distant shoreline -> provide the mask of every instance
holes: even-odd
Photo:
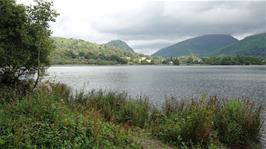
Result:
[[[150,64],[131,64],[133,65],[127,64],[120,64],[108,65],[104,65],[88,64],[54,64],[50,65],[50,67],[57,66],[266,66],[266,64],[258,65],[259,64],[254,65],[250,64],[252,65],[217,65],[201,64],[195,64],[187,65],[183,64],[179,65],[171,65],[157,64],[159,65],[152,64],[154,65]]]

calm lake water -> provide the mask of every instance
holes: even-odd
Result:
[[[96,89],[112,90],[117,91],[127,91],[129,95],[134,97],[143,96],[148,96],[153,104],[160,105],[165,97],[173,96],[180,99],[189,98],[199,96],[204,94],[221,96],[226,97],[249,97],[256,100],[265,101],[266,93],[266,66],[53,66],[48,69],[49,79],[59,81],[67,84],[75,90],[79,90],[83,89],[87,90]]]

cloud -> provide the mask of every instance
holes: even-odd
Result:
[[[138,52],[149,54],[162,47],[170,45],[184,39],[204,34],[217,33],[234,35],[235,37],[242,38],[247,35],[261,32],[265,32],[266,24],[266,14],[265,1],[175,1],[171,0],[165,1],[132,0],[65,0],[54,0],[56,10],[61,14],[58,18],[56,23],[52,23],[51,26],[55,36],[78,38],[100,43],[103,43],[113,39],[120,39],[124,40]],[[30,4],[33,0],[19,0],[19,2]]]
[[[144,6],[142,10],[126,16],[124,14],[114,15],[114,18],[102,18],[102,21],[100,25],[93,24],[93,27],[100,32],[117,34],[131,38],[145,38],[164,37],[173,38],[182,35],[193,35],[211,33],[218,33],[231,34],[241,32],[252,32],[263,31],[265,26],[265,1],[249,2],[189,2],[159,2],[152,2],[148,5]]]

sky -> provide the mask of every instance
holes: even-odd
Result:
[[[126,42],[137,52],[145,54],[151,54],[163,47],[168,46],[177,42],[194,37],[206,34],[230,34],[236,38],[241,39],[249,35],[266,32],[266,1],[245,0],[245,1],[238,0],[228,1],[202,1],[196,0],[192,1],[160,0],[53,0],[55,8],[60,15],[55,23],[50,23],[53,36],[71,38],[77,38],[101,44],[113,40],[119,39]],[[32,0],[17,0],[18,3],[27,4],[34,4]]]

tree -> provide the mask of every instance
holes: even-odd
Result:
[[[186,61],[187,64],[193,64],[194,61],[192,56],[189,56]]]
[[[174,66],[175,65],[179,65],[180,63],[178,58],[175,58],[173,61]]]
[[[53,3],[40,0],[36,0],[36,5],[29,6],[19,5],[13,0],[1,0],[0,3],[0,70],[0,84],[10,86],[15,86],[20,83],[20,78],[30,78],[32,75],[37,73],[39,77],[41,71],[43,71],[45,67],[49,65],[48,56],[50,52],[53,48],[52,43],[50,36],[52,32],[49,29],[49,22],[54,21],[57,15],[56,11],[52,9]]]

